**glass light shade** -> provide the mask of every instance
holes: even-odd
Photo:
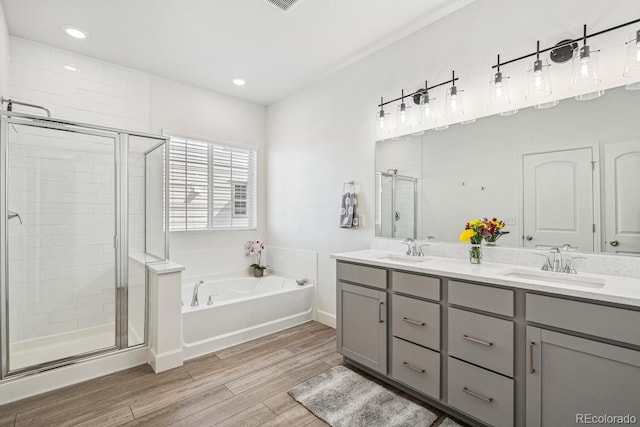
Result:
[[[626,90],[640,90],[640,29],[634,35],[634,36],[627,44],[627,52],[623,75],[625,78],[632,79],[626,86]]]
[[[375,127],[375,135],[377,140],[381,140],[386,139],[390,136],[390,125],[389,114],[382,109],[377,112],[376,116]]]
[[[525,94],[525,99],[546,102],[546,98],[552,94],[551,81],[550,79],[549,66],[546,60],[545,61],[538,59],[530,65],[528,72],[528,88],[526,96]]]
[[[397,108],[396,113],[396,130],[400,132],[405,131],[410,131],[413,127],[413,117],[411,109],[411,106],[407,104],[403,101]]]
[[[447,117],[451,117],[460,116],[464,114],[464,109],[462,91],[458,90],[457,86],[453,86],[448,89],[446,93],[445,100],[444,115]]]
[[[426,92],[420,96],[420,101],[417,110],[418,115],[417,118],[417,122],[422,126],[426,125],[426,126],[436,123],[435,117],[436,113],[435,102],[434,104],[435,98],[431,98],[429,93]]]
[[[511,101],[510,97],[509,82],[509,77],[505,76],[499,71],[493,75],[489,85],[489,107],[500,108],[509,106]]]
[[[576,100],[588,100],[597,98],[603,95],[606,91],[598,88],[601,82],[599,75],[599,71],[597,51],[587,44],[575,50],[572,62],[572,74],[570,88],[575,91],[582,92],[575,97]]]

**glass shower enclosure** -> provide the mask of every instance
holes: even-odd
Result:
[[[147,295],[146,264],[166,259],[168,248],[167,242],[165,182],[163,177],[166,143],[164,137],[3,111],[0,115],[0,282],[0,320],[2,364],[1,379],[35,372],[144,344],[147,336]]]
[[[399,175],[395,173],[376,172],[376,207],[375,228],[377,237],[392,238],[417,238],[417,178]]]

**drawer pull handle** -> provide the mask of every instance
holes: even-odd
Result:
[[[413,324],[419,326],[425,326],[425,323],[423,322],[418,321],[405,317],[403,317],[402,320],[411,324]]]
[[[466,340],[479,344],[489,347],[493,345],[493,343],[476,338],[467,335],[463,335],[463,338]]]
[[[462,388],[463,392],[464,392],[472,396],[484,401],[488,403],[490,403],[494,400],[493,398],[484,396],[474,392],[465,387]]]
[[[384,321],[382,317],[382,308],[384,304],[385,303],[381,301],[379,304],[379,323],[383,323]]]
[[[425,370],[414,366],[408,363],[403,361],[404,362],[402,362],[404,366],[410,369],[420,373],[425,373]]]
[[[534,350],[535,342],[531,341],[529,345],[529,354],[530,364],[530,368],[529,370],[530,374],[534,374],[535,373],[534,362]]]

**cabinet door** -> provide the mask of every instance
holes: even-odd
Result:
[[[530,427],[547,426],[566,426],[586,423],[586,416],[634,416],[640,419],[640,352],[594,341],[533,327],[527,327],[526,425]]]
[[[348,358],[365,366],[384,374],[387,374],[387,297],[386,292],[349,284],[338,282],[337,309],[338,318],[337,337],[338,351]]]

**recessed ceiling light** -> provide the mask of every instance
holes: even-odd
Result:
[[[234,78],[233,81],[234,84],[238,86],[243,86],[247,83],[246,82],[244,79],[240,78]]]
[[[66,26],[65,28],[64,26],[64,31],[70,36],[77,39],[84,39],[87,37],[87,33],[79,29],[74,27]]]
[[[64,69],[71,72],[75,72],[79,71],[78,67],[71,65],[64,65]]]

